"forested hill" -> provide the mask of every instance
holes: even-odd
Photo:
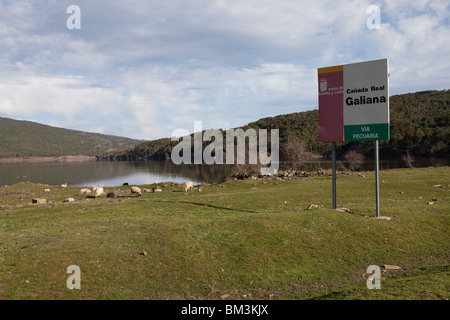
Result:
[[[0,158],[15,157],[21,157],[44,156],[51,157],[77,155],[96,156],[112,150],[122,150],[137,145],[143,141],[122,137],[58,128],[33,122],[16,120],[0,117]]]
[[[407,152],[417,156],[440,155],[448,155],[450,150],[448,142],[450,141],[450,90],[437,91],[433,90],[392,96],[390,99],[391,141],[380,141],[380,154],[383,158],[396,157]],[[242,127],[244,130],[251,127],[257,129],[279,129],[281,145],[290,138],[298,138],[304,141],[309,149],[314,152],[323,154],[330,153],[330,143],[322,143],[318,141],[318,110],[302,112],[264,118]],[[145,142],[129,149],[118,152],[112,152],[104,155],[105,158],[119,160],[132,160],[143,159],[162,160],[170,158],[171,150],[179,142],[173,142],[168,138]],[[373,143],[367,142],[338,143],[338,152],[342,153],[350,149],[366,154],[373,153]]]
[[[426,91],[390,96],[390,127],[391,141],[380,141],[380,148],[386,158],[390,156],[395,157],[407,151],[417,156],[432,154],[441,155],[449,153],[450,129],[450,90]],[[284,142],[291,137],[297,137],[304,141],[311,150],[320,153],[327,152],[330,148],[330,143],[322,143],[318,141],[318,110],[310,111],[261,119],[248,125],[255,128],[278,128],[280,132],[280,141]],[[352,142],[338,144],[338,151],[345,151],[352,149],[366,154],[371,153],[374,143],[366,142]]]

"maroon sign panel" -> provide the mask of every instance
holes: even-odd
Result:
[[[343,65],[318,69],[319,104],[319,141],[324,142],[344,142],[344,105],[343,82]]]

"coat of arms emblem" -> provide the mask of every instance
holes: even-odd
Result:
[[[327,80],[325,79],[321,79],[320,82],[320,91],[323,92],[327,90]]]

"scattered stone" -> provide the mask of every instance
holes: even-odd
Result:
[[[32,203],[37,204],[46,204],[46,199],[38,198],[34,198],[36,199],[32,199]]]
[[[142,252],[138,254],[145,256],[146,256],[149,254],[145,251]]]
[[[67,183],[65,183],[61,185],[61,188],[67,188]]]
[[[375,219],[384,220],[388,220],[388,221],[392,219],[391,217],[385,216],[381,216],[379,217],[375,217]]]
[[[427,201],[427,205],[432,205],[435,203],[433,201],[429,201],[428,203]]]
[[[441,185],[433,185],[433,187],[438,188],[443,188],[443,186]]]
[[[398,270],[402,269],[401,267],[394,265],[382,265],[381,267],[385,269],[386,270]]]
[[[75,202],[75,199],[70,197],[68,198],[67,198],[63,201],[66,202]]]
[[[219,297],[223,300],[226,299],[230,297],[230,294],[224,294]]]
[[[307,208],[307,210],[311,210],[317,208],[319,208],[319,206],[315,204],[310,204]]]
[[[326,173],[324,170],[319,168],[318,170],[317,168],[317,175],[325,175]]]
[[[359,173],[358,176],[365,178],[366,178],[365,174],[363,173]]]
[[[334,210],[338,211],[343,212],[350,212],[350,209],[348,208],[337,208]]]
[[[50,192],[50,189],[44,189],[44,192]]]

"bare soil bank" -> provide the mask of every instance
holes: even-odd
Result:
[[[5,158],[0,158],[0,164],[3,163],[33,163],[56,162],[78,162],[95,161],[97,157],[93,156],[88,156],[78,155],[76,156],[71,156],[49,157],[27,157]]]

